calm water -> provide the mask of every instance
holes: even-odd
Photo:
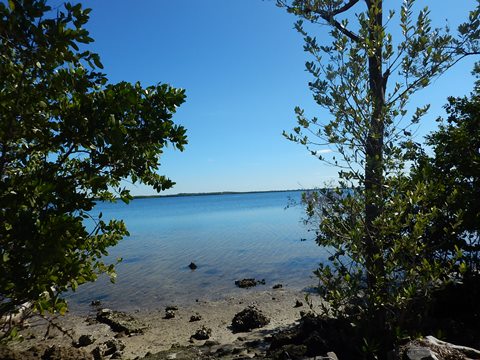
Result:
[[[82,285],[69,299],[72,310],[85,310],[92,299],[101,299],[105,305],[118,309],[155,308],[170,302],[185,303],[197,299],[214,299],[244,291],[256,291],[235,288],[234,281],[246,277],[264,278],[268,284],[256,288],[266,289],[279,282],[292,289],[300,289],[316,284],[312,274],[319,261],[326,256],[324,251],[313,242],[312,236],[301,223],[302,207],[285,208],[290,199],[300,199],[301,192],[282,192],[274,193],[240,194],[137,199],[128,205],[121,203],[100,203],[96,209],[103,212],[105,218],[124,219],[131,234],[110,251],[110,258],[123,257],[124,261],[117,266],[117,284],[112,284],[104,277],[95,283]],[[192,272],[187,266],[192,260],[199,266]]]

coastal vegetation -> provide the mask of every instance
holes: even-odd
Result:
[[[409,98],[462,59],[480,53],[480,3],[453,35],[448,27],[433,29],[428,7],[415,12],[416,0],[406,0],[396,9],[387,9],[382,0],[315,1],[305,0],[278,0],[277,4],[298,17],[295,28],[304,37],[304,50],[312,57],[305,67],[313,78],[309,85],[315,100],[324,111],[320,115],[332,119],[327,121],[317,116],[309,118],[299,106],[295,110],[298,126],[290,133],[284,133],[287,139],[305,146],[312,155],[339,168],[338,188],[306,194],[304,200],[310,224],[317,234],[316,243],[332,250],[330,262],[321,264],[316,273],[319,279],[319,290],[327,302],[323,312],[353,325],[357,355],[369,358],[384,358],[412,328],[416,331],[418,325],[411,322],[424,321],[428,302],[435,292],[453,281],[462,281],[464,274],[478,271],[478,208],[470,206],[478,203],[478,144],[473,128],[478,124],[478,92],[470,99],[451,99],[447,109],[450,113],[449,124],[429,137],[428,144],[434,148],[435,156],[431,159],[414,140],[411,130],[429,110],[427,103],[410,112],[410,121],[405,120],[409,113]],[[310,29],[317,24],[330,26],[331,44],[320,44]],[[321,151],[326,147],[333,150],[330,156]]]
[[[472,72],[478,79],[470,96],[448,99],[446,119],[439,119],[439,128],[422,143],[412,133],[429,109],[428,103],[411,110],[410,98],[467,56],[480,55],[480,1],[454,35],[448,27],[434,28],[427,8],[416,11],[416,0],[404,0],[398,9],[387,9],[383,0],[276,0],[277,5],[299,18],[294,27],[304,38],[304,50],[312,57],[305,66],[312,78],[309,86],[322,114],[310,118],[302,108],[296,107],[297,126],[284,137],[303,146],[316,158],[339,168],[337,187],[305,192],[306,224],[315,233],[315,241],[332,254],[316,271],[321,299],[309,311],[302,310],[299,327],[272,335],[269,357],[288,359],[298,350],[298,358],[334,350],[343,359],[390,359],[406,341],[430,334],[471,346],[478,345],[480,302],[480,64]],[[0,5],[0,319],[23,309],[42,314],[46,312],[64,315],[68,308],[61,295],[104,274],[115,280],[115,264],[105,263],[104,256],[129,232],[122,220],[105,220],[91,212],[98,201],[127,203],[133,198],[123,181],[147,184],[158,192],[172,187],[174,182],[159,173],[161,153],[167,145],[182,151],[187,143],[186,130],[171,119],[185,99],[185,91],[163,84],[145,87],[138,83],[109,83],[98,55],[87,49],[92,40],[85,28],[91,10],[67,3],[53,10],[45,0],[8,0]],[[235,315],[231,333],[249,331],[272,323],[257,307],[246,307]],[[116,326],[119,317],[135,323],[135,317],[114,310],[98,308],[96,321],[115,327],[125,335],[142,332],[148,327],[138,326],[134,331]],[[278,282],[262,300],[283,298],[285,306],[304,308],[301,300],[290,303]],[[318,24],[329,26],[330,44],[321,44],[312,34]],[[266,285],[266,281],[247,278],[231,283],[243,288]],[[204,324],[189,340],[209,340],[213,330]],[[184,310],[175,305],[166,308],[163,321],[182,318],[176,313]],[[7,321],[0,337],[15,336],[14,328]],[[190,263],[188,273],[199,272],[196,259]],[[232,298],[226,307],[245,305]],[[196,312],[189,322],[206,320]],[[93,348],[93,334],[85,339]],[[110,354],[110,347],[97,354]],[[99,299],[91,305],[101,307]]]
[[[112,85],[101,71],[103,66],[98,55],[88,50],[88,44],[93,41],[85,27],[91,10],[67,3],[54,10],[44,0],[11,0],[0,4],[0,117],[0,318],[15,311],[23,304],[33,305],[33,311],[65,313],[67,307],[60,295],[67,290],[74,290],[81,284],[95,280],[103,272],[115,279],[114,264],[105,264],[102,259],[108,249],[129,233],[121,220],[104,221],[100,213],[97,218],[91,212],[97,200],[112,201],[118,198],[127,203],[131,198],[129,190],[122,185],[122,180],[144,183],[159,191],[169,188],[175,183],[159,173],[160,157],[166,144],[182,151],[187,142],[185,129],[172,121],[172,116],[185,99],[185,91],[165,84],[144,87],[139,83],[121,82]],[[86,220],[93,224],[87,228]]]

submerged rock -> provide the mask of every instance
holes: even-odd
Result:
[[[118,332],[124,332],[127,334],[142,333],[146,326],[131,316],[124,312],[116,311],[108,309],[102,309],[97,312],[96,320],[99,322],[104,323],[110,326],[113,331]]]
[[[253,278],[246,278],[244,279],[235,281],[235,285],[241,288],[246,288],[253,287],[257,285],[265,285],[265,279],[259,280],[258,281]]]
[[[231,325],[233,332],[246,332],[256,328],[260,328],[268,324],[270,321],[263,313],[254,306],[250,306],[235,315],[232,321],[232,325]]]

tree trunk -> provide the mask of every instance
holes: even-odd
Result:
[[[379,295],[381,299],[386,293],[385,284],[385,267],[383,257],[383,249],[382,242],[374,222],[382,212],[383,184],[384,180],[383,161],[384,132],[385,122],[385,92],[386,80],[383,75],[382,66],[382,43],[380,38],[380,32],[383,25],[382,0],[366,0],[369,12],[376,7],[375,15],[369,18],[369,42],[374,49],[368,59],[369,86],[373,104],[372,115],[370,121],[366,144],[365,181],[365,236],[367,284],[371,295]],[[375,333],[385,336],[386,324],[386,309],[380,304],[373,303],[378,296],[370,296],[369,310],[373,322],[370,326]],[[373,336],[378,340],[379,336]]]

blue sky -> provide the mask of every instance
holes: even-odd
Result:
[[[303,51],[302,37],[292,28],[295,18],[276,6],[274,0],[138,0],[83,0],[84,5],[93,9],[87,28],[94,39],[91,49],[99,53],[110,81],[139,81],[145,86],[161,82],[186,89],[187,100],[174,117],[175,121],[187,128],[189,143],[184,153],[167,148],[162,159],[161,173],[170,177],[178,185],[164,193],[289,189],[319,187],[336,176],[337,170],[322,163],[309,154],[302,146],[287,141],[281,134],[283,130],[290,130],[295,124],[294,107],[298,105],[306,109],[308,115],[320,114],[306,85],[310,78],[304,70],[304,62],[310,58]],[[435,119],[443,113],[442,107],[449,95],[461,96],[472,90],[473,79],[470,74],[474,58],[463,62],[412,98],[412,106],[431,103],[432,107],[417,133],[419,138],[435,128]],[[475,5],[475,0],[448,1],[444,0],[418,1],[419,6],[430,6],[435,24],[440,25],[447,19],[453,31]],[[154,194],[154,191],[144,186],[131,187],[134,195]],[[315,33],[320,41],[327,38],[327,26],[315,28]],[[401,1],[386,1],[386,6],[399,6]]]

